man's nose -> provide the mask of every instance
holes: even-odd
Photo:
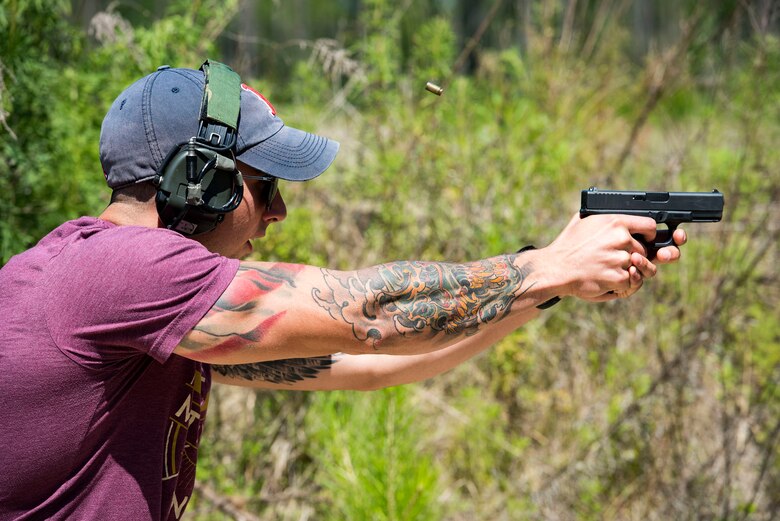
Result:
[[[286,218],[287,212],[285,203],[280,191],[278,190],[270,206],[263,215],[263,219],[268,222],[278,222],[282,221]]]

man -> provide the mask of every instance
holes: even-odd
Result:
[[[271,389],[372,389],[422,380],[447,370],[477,354],[542,312],[558,297],[573,296],[596,302],[631,296],[658,269],[632,234],[653,238],[656,227],[654,220],[624,216],[574,217],[553,243],[545,248],[464,263],[400,261],[349,272],[292,264],[238,261],[253,251],[250,240],[264,235],[267,227],[286,218],[286,207],[277,188],[278,179],[302,181],[316,177],[332,163],[339,145],[335,142],[284,126],[267,100],[244,84],[240,90],[240,118],[234,151],[244,188],[241,201],[214,220],[215,229],[188,236],[164,216],[168,195],[161,186],[172,152],[182,152],[203,119],[204,74],[200,71],[162,67],[121,93],[104,119],[99,152],[113,201],[98,218],[85,217],[62,225],[0,270],[0,360],[2,364],[0,430],[5,445],[0,457],[0,519],[180,519],[193,487],[198,446],[212,376],[217,382]],[[657,262],[674,262],[680,254],[674,245],[658,251]],[[188,178],[187,204],[199,204],[200,184]],[[683,231],[674,233],[677,246],[686,242]]]

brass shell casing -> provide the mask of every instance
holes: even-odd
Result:
[[[441,87],[431,82],[427,82],[425,88],[430,92],[438,96],[442,95],[444,89]]]

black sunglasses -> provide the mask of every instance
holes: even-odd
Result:
[[[243,179],[256,180],[266,183],[264,187],[267,192],[266,195],[266,209],[270,210],[273,202],[278,192],[278,178],[276,177],[265,175],[247,175],[242,173]]]

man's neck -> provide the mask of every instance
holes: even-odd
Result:
[[[118,202],[113,202],[97,218],[120,226],[125,225],[141,226],[153,228],[159,227],[160,223],[156,210],[152,207],[146,204],[133,204]]]

